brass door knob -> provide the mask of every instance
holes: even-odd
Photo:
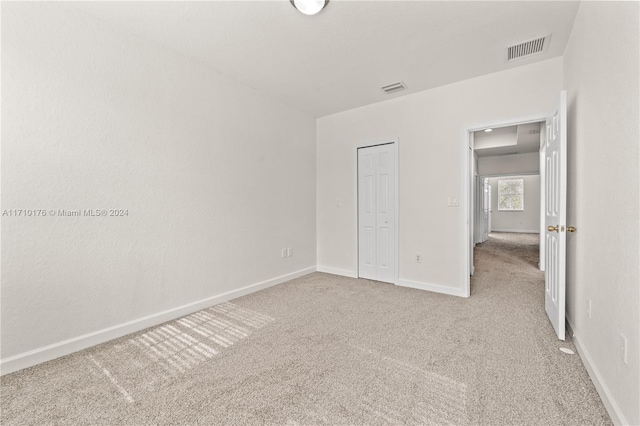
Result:
[[[550,232],[555,232],[553,231],[558,232],[559,230],[559,226],[548,226],[547,230]]]
[[[571,232],[574,233],[578,230],[576,228],[572,226],[568,226],[567,228],[567,232]]]

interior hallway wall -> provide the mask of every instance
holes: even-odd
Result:
[[[492,193],[491,206],[491,230],[497,232],[513,232],[536,233],[540,232],[540,175],[526,175],[524,176],[513,176],[494,178],[489,179]],[[498,187],[498,179],[520,178],[524,180],[524,211],[502,211],[498,209],[498,202],[499,198]]]
[[[465,129],[498,120],[545,112],[551,108],[561,89],[562,59],[557,58],[440,87],[320,118],[317,122],[317,197],[318,267],[323,270],[354,276],[357,270],[356,211],[356,145],[388,138],[399,137],[399,268],[400,280],[420,287],[462,295],[468,278],[464,266],[468,259],[466,212],[464,185],[469,168],[463,143]],[[460,207],[448,207],[449,197],[460,200]],[[422,264],[414,261],[417,253],[422,254]]]
[[[246,286],[316,268],[315,197],[315,119],[198,64],[73,9],[72,4],[40,2],[2,2],[2,209],[74,210],[79,209],[127,209],[128,217],[2,217],[2,359],[14,356],[208,298],[234,292]],[[293,247],[293,256],[283,260],[280,248]]]
[[[601,391],[613,418],[624,424],[640,424],[640,266],[640,173],[640,115],[639,2],[581,2],[564,58],[564,80],[568,93],[568,225],[577,227],[577,233],[568,235],[567,262],[567,301],[568,315],[581,356],[591,370],[591,375]],[[627,364],[620,357],[620,333],[628,338]],[[592,302],[591,319],[587,314],[588,300]]]
[[[532,153],[528,153],[508,155],[499,156],[481,157],[478,158],[478,171],[481,176],[499,175],[525,173],[539,173],[540,169],[540,160],[539,153],[536,152]]]

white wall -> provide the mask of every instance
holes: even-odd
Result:
[[[2,209],[129,209],[128,217],[2,217],[2,359],[91,333],[258,283],[315,267],[315,119],[222,76],[209,69],[60,4],[3,2],[2,9]],[[294,257],[282,260],[280,249],[292,246]]]
[[[493,121],[548,111],[561,90],[562,60],[558,58],[508,70],[320,118],[317,122],[317,194],[318,268],[354,275],[357,270],[356,235],[356,205],[355,188],[356,168],[355,145],[388,137],[399,137],[399,274],[401,280],[416,282],[426,288],[463,295],[467,280],[466,265],[468,249],[465,243],[467,230],[464,185],[469,170],[463,138],[465,129]],[[460,199],[460,207],[447,207],[448,196]],[[414,263],[416,253],[423,254],[423,263]],[[335,199],[343,200],[339,208]]]
[[[508,146],[517,149],[518,137],[517,127],[513,126],[509,126],[507,127],[499,128],[495,129],[491,132],[479,131],[474,133],[474,143],[473,145],[474,149],[503,148]]]
[[[523,173],[539,173],[540,169],[540,159],[538,151],[533,153],[517,154],[500,156],[480,157],[478,163],[478,171],[481,176],[501,175]]]
[[[581,2],[564,58],[564,80],[568,93],[568,225],[577,226],[577,233],[568,237],[567,295],[568,315],[579,345],[579,351],[617,422],[640,425],[640,272],[640,230],[639,89],[639,2]],[[628,361],[625,365],[619,356],[620,332],[628,338]],[[587,301],[592,299],[592,318],[587,317]]]
[[[517,232],[540,233],[540,175],[526,175],[524,176],[514,176],[495,178],[490,178],[489,182],[491,186],[492,196],[491,202],[492,206],[491,220],[492,222],[491,227],[493,232]],[[498,179],[520,178],[524,179],[524,211],[500,211],[498,208]]]

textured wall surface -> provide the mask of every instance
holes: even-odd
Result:
[[[540,230],[540,219],[541,215],[540,206],[540,175],[527,175],[525,176],[517,176],[498,178],[491,178],[489,181],[492,188],[492,201],[491,226],[493,231],[524,232],[531,232],[538,233]],[[524,179],[524,211],[499,211],[498,206],[499,195],[498,192],[498,179],[520,178]]]
[[[355,187],[356,166],[356,144],[376,141],[389,137],[399,137],[399,279],[463,290],[467,279],[465,268],[468,252],[465,241],[467,231],[464,194],[464,183],[470,166],[465,162],[464,129],[489,122],[544,112],[550,109],[561,90],[562,60],[558,58],[445,86],[318,119],[317,132],[318,266],[355,273],[357,269],[356,242],[356,199]],[[448,207],[448,197],[458,198],[460,207]],[[414,263],[414,257],[419,252],[423,257],[422,263]],[[341,199],[341,206],[337,206],[336,199]]]
[[[564,80],[568,93],[568,224],[577,227],[578,233],[568,236],[567,263],[567,293],[568,315],[582,349],[581,355],[590,363],[619,415],[621,423],[640,424],[640,357],[639,353],[640,327],[640,220],[639,97],[639,2],[582,2],[564,58]],[[620,358],[620,333],[628,338],[628,360],[626,364]],[[593,302],[591,319],[586,313],[589,299]]]
[[[315,218],[315,119],[221,76],[214,71],[61,4],[23,2],[2,4],[2,209],[128,209],[128,217],[2,217],[2,358],[15,355],[316,265]],[[293,247],[293,257],[281,259],[283,247]]]
[[[502,175],[506,174],[529,173],[538,173],[540,170],[540,160],[539,153],[527,153],[523,154],[518,154],[501,156],[481,157],[478,160],[478,171],[480,176]]]

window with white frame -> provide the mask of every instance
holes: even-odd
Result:
[[[524,179],[521,178],[517,179],[498,179],[498,211],[524,211]]]

